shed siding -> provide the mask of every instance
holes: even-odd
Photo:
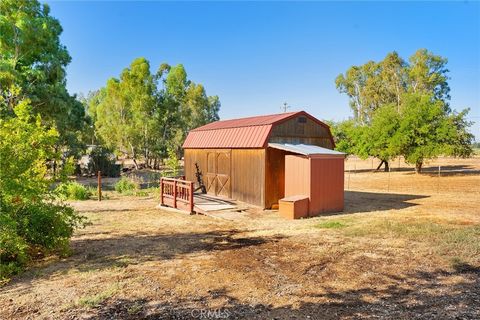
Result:
[[[203,175],[203,181],[207,185],[207,154],[214,152],[231,152],[231,163],[230,188],[231,198],[265,208],[265,149],[185,149],[184,159],[185,157],[185,175],[187,180],[193,181],[197,181],[195,174],[195,162],[197,162]]]
[[[310,163],[308,158],[303,156],[295,155],[286,155],[285,158],[285,197],[300,195],[310,196]]]
[[[305,115],[300,115],[281,123],[273,126],[269,140],[270,143],[280,143],[303,144],[310,144],[330,149],[334,149],[328,127],[321,125]],[[304,123],[299,122],[299,118],[303,118],[307,121]]]
[[[333,212],[342,211],[344,206],[344,157],[333,157],[331,158],[314,158],[310,159],[311,163],[311,190],[310,213],[311,215],[315,215],[326,212]]]
[[[265,188],[265,208],[271,208],[273,204],[278,204],[279,199],[285,198],[285,155],[293,154],[290,152],[273,148],[267,148],[266,159],[266,173],[265,177],[266,181]]]
[[[195,163],[197,162],[203,175],[205,176],[207,169],[207,157],[206,150],[200,149],[184,149],[184,171],[186,180],[197,182],[196,175]]]
[[[258,206],[265,208],[265,155],[265,149],[232,149],[232,198],[238,200]]]
[[[308,196],[310,200],[309,207],[309,215],[312,216],[327,212],[337,212],[343,210],[344,202],[344,157],[326,157],[308,158],[303,156],[293,155],[287,155],[285,162],[285,196],[304,195]]]

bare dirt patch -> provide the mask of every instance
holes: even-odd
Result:
[[[191,216],[154,209],[158,201],[147,197],[112,197],[104,202],[87,201],[71,203],[91,220],[91,225],[77,232],[72,240],[72,255],[66,258],[51,258],[41,261],[0,289],[0,319],[198,319],[202,318],[253,319],[325,319],[390,318],[411,319],[452,318],[473,319],[480,318],[480,184],[480,158],[465,160],[443,159],[443,165],[454,169],[439,178],[435,171],[436,163],[427,168],[427,174],[417,175],[405,165],[389,173],[371,173],[372,162],[348,159],[346,169],[355,161],[356,171],[345,173],[346,205],[344,213],[296,221],[285,221],[274,211],[250,210],[242,219],[231,221],[197,215]]]

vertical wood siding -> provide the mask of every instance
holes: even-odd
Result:
[[[276,143],[308,144],[315,145],[333,150],[333,145],[331,139],[329,130],[311,119],[302,115],[301,115],[274,126],[270,135],[269,142]],[[305,122],[299,121],[299,118],[304,118]]]
[[[232,149],[232,198],[238,200],[255,205],[265,208],[265,161],[266,153],[265,149]]]
[[[207,176],[211,170],[216,171],[223,175],[222,180],[229,174],[229,195],[221,191],[219,195],[230,197],[234,199],[265,208],[265,163],[266,149],[185,149],[184,158],[186,179],[192,181],[196,182],[195,169],[195,162],[198,163],[203,175],[203,181],[207,185]],[[227,158],[222,155],[224,153],[230,153],[230,175],[228,172]],[[215,154],[220,154],[217,165],[217,169],[213,163]],[[213,185],[209,192],[215,192],[219,187]],[[211,159],[209,164],[207,160],[208,156]]]
[[[314,215],[325,212],[331,212],[342,211],[344,206],[344,157],[337,157],[335,158],[314,158],[310,159],[311,163],[311,190],[310,213]]]
[[[309,215],[314,216],[322,213],[342,211],[344,206],[344,157],[329,157],[307,158],[302,156],[292,155],[287,155],[285,162],[285,196],[302,195],[308,196],[310,200],[309,209]]]

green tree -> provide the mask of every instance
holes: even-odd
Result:
[[[392,137],[397,131],[399,127],[400,115],[397,111],[397,106],[393,104],[388,105],[382,106],[375,111],[370,125],[362,127],[359,131],[357,139],[357,147],[358,155],[364,158],[371,156],[375,157],[381,160],[381,162],[377,169],[378,170],[382,164],[385,164],[385,171],[389,171],[389,161],[399,155],[399,151],[392,146],[391,141]]]
[[[14,110],[16,117],[4,119],[0,119],[0,193],[2,198],[9,202],[21,199],[31,200],[36,199],[47,193],[51,180],[48,179],[48,173],[46,163],[46,158],[51,160],[60,158],[54,147],[58,138],[58,132],[52,128],[48,129],[42,125],[40,115],[32,116],[31,107],[27,101],[22,101]]]
[[[394,133],[391,140],[391,148],[404,155],[406,163],[415,164],[415,169],[417,173],[421,172],[423,164],[428,160],[443,154],[448,155],[467,157],[471,155],[472,151],[471,147],[472,135],[467,132],[468,123],[464,122],[464,117],[466,110],[460,114],[447,114],[445,111],[446,107],[442,100],[438,100],[432,95],[414,93],[405,96],[405,101],[402,107],[402,115],[399,122],[398,128]]]
[[[335,81],[339,91],[348,95],[350,99],[350,105],[354,114],[354,124],[349,124],[353,129],[349,131],[349,148],[362,157],[372,156],[379,158],[388,170],[388,161],[394,157],[403,154],[407,160],[415,163],[419,172],[424,161],[438,155],[437,151],[456,156],[469,156],[472,152],[470,145],[473,137],[467,130],[471,123],[465,120],[468,109],[456,114],[452,112],[449,106],[450,92],[448,81],[447,59],[432,53],[425,49],[420,49],[411,56],[408,63],[395,52],[388,54],[383,61],[377,62],[370,61],[363,65],[350,67],[345,74],[340,74]],[[427,118],[432,115],[426,112],[425,108],[431,107],[433,114],[438,104],[443,107],[441,117],[451,124],[438,132],[434,131],[436,135],[425,138],[424,143],[420,149],[418,142],[409,134],[410,140],[403,138],[400,149],[398,137],[394,148],[392,140],[400,128],[408,133],[421,134],[407,129],[415,126],[414,116],[423,116]],[[428,96],[431,103],[426,105],[420,96]],[[436,143],[440,147],[433,151],[428,149]],[[417,114],[412,113],[418,102]],[[448,134],[441,131],[447,130]]]
[[[68,241],[75,228],[82,225],[83,219],[69,207],[54,201],[49,187],[53,181],[48,172],[46,159],[59,159],[60,155],[55,149],[56,141],[60,138],[56,129],[44,126],[39,115],[32,116],[32,108],[27,101],[20,101],[18,106],[13,107],[14,116],[0,119],[0,280],[20,270],[29,258],[29,254],[34,254],[39,251],[64,250],[68,245]]]
[[[60,36],[62,28],[58,20],[50,16],[50,10],[48,5],[29,0],[1,0],[0,5],[0,112],[1,117],[15,116],[14,108],[21,100],[29,99],[32,112],[41,116],[43,122],[49,126],[56,128],[60,136],[57,148],[61,149],[67,146],[70,153],[78,152],[78,142],[76,138],[79,131],[83,129],[85,116],[83,105],[66,91],[65,69],[71,59],[65,46],[60,43]]]
[[[133,61],[129,68],[124,70],[119,79],[112,78],[107,82],[107,86],[90,95],[85,101],[90,117],[94,122],[99,141],[104,141],[107,146],[121,153],[131,156],[135,160],[141,156],[149,167],[157,167],[160,163],[159,159],[166,156],[169,147],[174,149],[179,157],[181,152],[181,145],[188,131],[196,127],[218,119],[218,114],[220,103],[217,96],[207,96],[205,89],[202,84],[197,84],[187,78],[187,74],[184,67],[180,64],[173,67],[165,63],[160,66],[156,74],[151,74],[149,63],[146,59],[140,58]]]

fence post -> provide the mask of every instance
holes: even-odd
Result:
[[[194,208],[194,195],[193,186],[193,182],[190,182],[189,187],[189,200],[190,212],[192,215]]]
[[[178,181],[174,180],[173,193],[173,200],[174,208],[177,208],[177,182]]]
[[[102,197],[102,189],[101,182],[102,184],[101,179],[101,171],[98,171],[98,178],[97,182],[98,186],[97,187],[98,197],[98,201],[101,201]]]
[[[163,181],[163,177],[161,177],[160,180],[160,196],[161,204],[163,207],[164,203],[164,190]]]

